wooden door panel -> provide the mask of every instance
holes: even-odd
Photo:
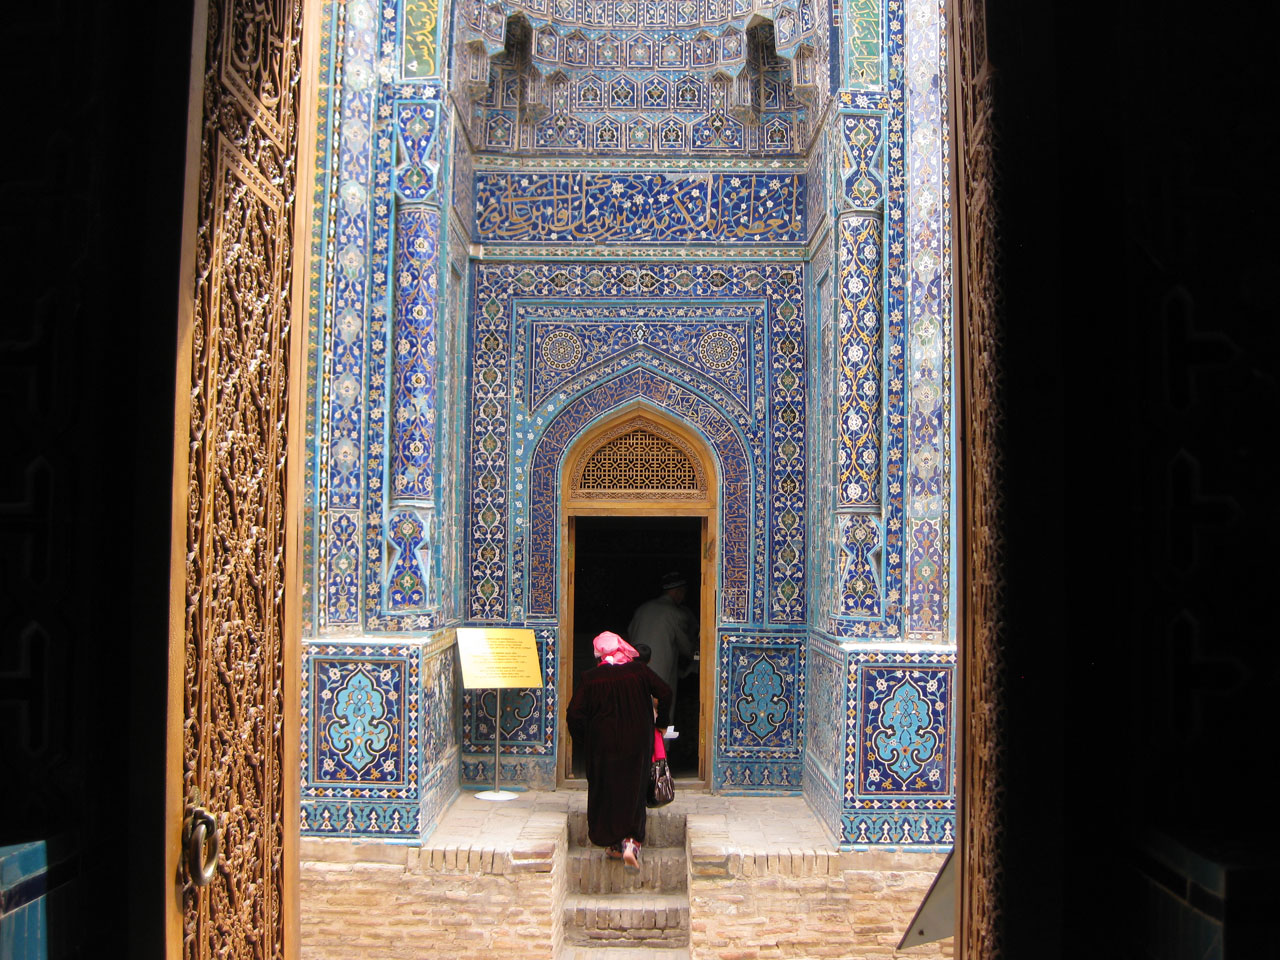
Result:
[[[288,836],[286,737],[297,724],[286,715],[291,700],[286,685],[287,538],[289,422],[291,352],[290,315],[303,0],[210,0],[208,7],[194,224],[194,285],[185,376],[180,366],[179,410],[186,409],[185,487],[176,486],[185,528],[173,533],[184,538],[181,658],[180,802],[189,810],[201,806],[213,816],[221,836],[221,851],[211,883],[197,887],[189,867],[179,870],[182,956],[187,957],[284,957]]]

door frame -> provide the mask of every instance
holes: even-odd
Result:
[[[708,444],[683,422],[645,405],[632,404],[585,430],[569,447],[561,462],[558,531],[561,561],[558,573],[560,634],[557,721],[560,746],[557,757],[557,785],[583,782],[572,776],[572,745],[564,719],[572,691],[574,585],[576,554],[576,518],[581,516],[672,517],[700,517],[699,570],[699,670],[698,785],[710,784],[711,744],[715,712],[712,706],[717,666],[715,628],[718,605],[719,529],[718,492],[721,483],[718,462]],[[639,497],[589,500],[574,496],[571,480],[578,465],[615,429],[630,422],[647,421],[679,441],[701,469],[704,491],[697,499],[661,500]]]

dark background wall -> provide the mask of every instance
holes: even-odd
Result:
[[[0,150],[0,316],[0,745],[0,844],[51,837],[50,957],[161,956],[163,776],[175,330],[191,25],[189,2],[66,2],[7,5],[0,73],[6,93],[3,146]]]
[[[1188,957],[1192,936],[1140,895],[1149,832],[1156,831],[1229,862],[1265,864],[1241,887],[1226,957],[1266,955],[1256,919],[1276,897],[1271,831],[1251,831],[1274,711],[1277,513],[1264,494],[1276,484],[1264,460],[1274,435],[1277,379],[1273,257],[1276,196],[1257,122],[1271,111],[1264,35],[1231,12],[1175,3],[1073,4],[991,2],[991,58],[997,69],[1005,316],[1007,752],[1003,910],[1007,957]]]
[[[1008,731],[1004,927],[1007,957],[1140,956],[1124,937],[1142,929],[1124,892],[1142,829],[1158,825],[1221,847],[1240,835],[1256,850],[1274,848],[1262,785],[1273,753],[1268,685],[1276,674],[1273,475],[1261,468],[1275,431],[1275,312],[1268,302],[1276,189],[1262,180],[1267,127],[1265,33],[1229,16],[1165,5],[996,2],[989,4],[1000,107],[1005,297]],[[61,836],[63,906],[49,914],[65,956],[160,956],[161,844],[173,363],[190,24],[189,4],[144,0],[113,4],[64,1],[6,9],[6,134],[0,156],[3,315],[0,354],[0,843]]]

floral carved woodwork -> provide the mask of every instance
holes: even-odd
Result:
[[[283,622],[290,287],[302,0],[246,2],[211,0],[208,10],[197,207],[194,319],[191,336],[186,550],[185,671],[182,770],[184,799],[212,811],[222,836],[220,861],[209,886],[182,885],[184,957],[283,957],[284,730]]]

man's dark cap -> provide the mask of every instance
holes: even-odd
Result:
[[[686,585],[687,581],[683,574],[675,571],[666,574],[662,577],[661,584],[663,591]]]

